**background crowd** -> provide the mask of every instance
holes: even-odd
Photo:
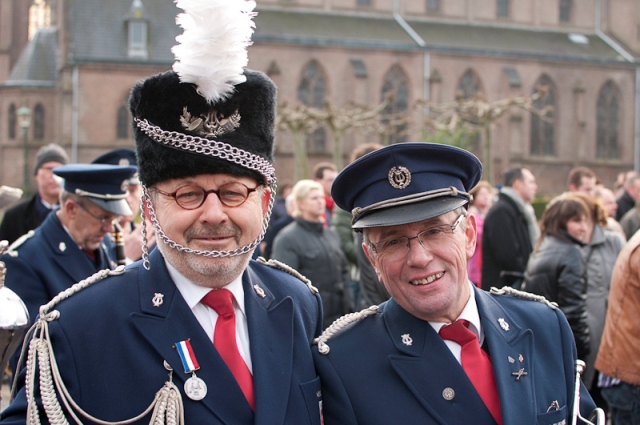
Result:
[[[475,252],[468,262],[468,277],[473,284],[486,290],[496,286],[508,286],[541,295],[558,305],[567,318],[573,332],[579,356],[587,365],[583,380],[598,405],[620,416],[637,414],[616,402],[620,397],[617,390],[637,389],[637,372],[626,381],[615,361],[622,361],[617,354],[620,344],[611,343],[615,329],[620,327],[625,308],[615,305],[616,315],[611,313],[612,300],[609,292],[617,286],[626,294],[630,286],[627,269],[622,279],[616,267],[629,269],[639,240],[632,237],[640,227],[640,174],[630,171],[621,175],[609,188],[587,167],[575,167],[567,177],[567,190],[547,202],[546,207],[537,218],[533,206],[537,188],[533,173],[524,167],[513,167],[505,172],[497,186],[481,180],[471,191],[469,210],[476,218],[478,233]],[[280,184],[269,228],[255,255],[280,261],[296,269],[320,290],[324,308],[324,328],[344,314],[384,302],[390,297],[362,250],[362,234],[351,229],[351,213],[336,206],[331,198],[331,185],[339,170],[331,163],[318,163],[308,179]],[[88,213],[76,215],[74,228],[100,223],[94,236],[100,243],[82,251],[84,255],[67,261],[84,261],[89,258],[95,271],[104,266],[113,268],[118,264],[114,229],[119,229],[124,247],[124,261],[128,264],[141,258],[143,242],[140,205],[140,187],[135,172],[136,158],[133,149],[118,149],[99,156],[94,162],[130,170],[116,177],[116,187],[125,180],[128,208],[117,214],[99,203],[76,203]],[[30,238],[25,235],[39,227],[51,212],[65,207],[59,202],[65,189],[59,168],[70,162],[66,152],[54,143],[43,147],[36,157],[34,172],[37,189],[32,196],[6,208],[0,228],[0,240],[8,240],[16,249]],[[91,181],[102,174],[88,164],[75,171],[93,187]],[[32,315],[37,314],[37,307],[45,300],[28,293],[21,293]],[[383,146],[377,144],[364,144],[353,152],[351,162]],[[146,246],[152,250],[155,243],[153,226],[147,225]],[[71,276],[65,285],[69,286],[84,276]],[[610,374],[599,376],[599,370]]]

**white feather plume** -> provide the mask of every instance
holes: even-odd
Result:
[[[198,91],[210,104],[226,99],[233,93],[235,85],[243,82],[247,79],[243,74],[243,69],[248,63],[247,47],[252,44],[251,39],[255,26],[252,19],[256,14],[254,10],[257,4],[252,0],[175,0],[177,6],[185,11],[177,16],[176,21],[185,31],[175,39],[180,43],[171,49],[176,59],[172,69],[179,75],[181,81],[196,84]]]

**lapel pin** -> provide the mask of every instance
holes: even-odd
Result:
[[[525,369],[523,368],[520,369],[520,370],[516,372],[512,372],[511,375],[514,376],[516,381],[519,381],[522,376],[526,376],[529,374],[523,370]]]
[[[515,363],[515,359],[514,359],[510,356],[508,356],[508,359],[509,363],[513,363],[511,364]]]
[[[184,388],[185,394],[191,399],[195,401],[203,400],[207,393],[207,385],[203,380],[197,377],[195,371],[200,369],[189,339],[178,342],[174,347],[178,352],[186,374],[193,374],[190,378],[185,381]]]
[[[64,242],[60,242],[58,247],[61,252],[67,251],[66,250],[66,244]]]
[[[155,293],[153,298],[152,301],[153,306],[157,308],[158,307],[160,307],[163,303],[163,299],[164,295],[161,293]]]
[[[442,395],[443,398],[448,401],[452,400],[455,396],[455,392],[452,388],[448,387],[443,390]]]
[[[253,286],[254,290],[258,296],[262,297],[260,298],[265,298],[265,295],[266,297],[264,290],[257,284]]]
[[[402,343],[408,346],[411,346],[413,341],[409,334],[404,334],[400,337],[402,338]]]
[[[524,360],[524,356],[523,358],[522,354],[519,354],[518,360],[522,363]]]
[[[509,329],[509,325],[505,320],[504,318],[499,318],[498,321],[500,326],[504,331],[508,331]]]

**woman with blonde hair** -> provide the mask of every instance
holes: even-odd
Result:
[[[323,220],[325,209],[324,191],[321,184],[312,180],[300,180],[293,186],[291,194],[294,198],[295,204],[293,214],[294,221],[282,229],[275,238],[271,258],[282,262],[292,267],[308,278],[319,291],[323,302],[324,320],[324,325],[328,326],[336,319],[350,311],[350,293],[347,286],[349,281],[347,260],[342,250],[339,237],[335,232],[326,226]]]
[[[587,205],[581,197],[572,192],[558,196],[550,201],[543,213],[541,220],[541,234],[528,262],[523,286],[523,290],[544,296],[549,301],[556,302],[567,318],[573,333],[579,359],[585,359],[590,351],[590,334],[587,320],[585,267],[581,249],[588,241],[590,213]]]

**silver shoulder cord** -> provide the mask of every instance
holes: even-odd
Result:
[[[39,369],[40,394],[42,405],[50,425],[65,425],[69,423],[64,415],[60,401],[76,424],[83,424],[79,415],[93,422],[103,425],[125,425],[138,421],[148,414],[153,410],[150,425],[184,425],[184,411],[180,391],[172,381],[172,371],[165,363],[165,368],[169,369],[169,379],[156,394],[154,399],[147,409],[136,417],[126,420],[114,422],[103,421],[88,414],[72,399],[63,381],[57,364],[50,337],[48,323],[58,319],[60,315],[59,311],[51,309],[58,303],[85,288],[111,275],[118,275],[124,273],[124,265],[114,270],[102,270],[60,293],[48,303],[40,307],[40,317],[25,336],[25,341],[18,365],[22,364],[26,348],[26,342],[32,337],[28,345],[28,356],[26,371],[27,425],[40,425],[40,416],[35,393],[36,365]]]

